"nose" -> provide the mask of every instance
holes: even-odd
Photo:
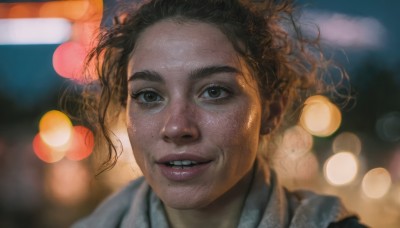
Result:
[[[180,101],[173,104],[165,111],[167,115],[165,119],[164,125],[161,130],[161,135],[164,141],[172,143],[179,145],[182,145],[194,142],[200,138],[200,132],[195,111],[190,105],[184,102]]]

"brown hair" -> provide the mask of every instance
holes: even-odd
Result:
[[[292,108],[301,103],[301,97],[326,91],[327,70],[330,62],[325,60],[319,47],[318,36],[308,39],[303,36],[296,22],[294,7],[291,1],[287,0],[244,1],[236,0],[152,0],[138,7],[131,2],[132,7],[125,7],[119,13],[119,17],[112,26],[103,29],[99,35],[99,43],[88,56],[88,64],[95,63],[98,80],[89,83],[85,88],[82,94],[82,118],[93,127],[98,143],[106,141],[108,154],[106,160],[103,164],[102,171],[112,168],[116,163],[118,156],[118,151],[111,138],[112,133],[109,128],[109,121],[120,113],[126,104],[127,94],[127,69],[129,58],[135,47],[137,39],[145,29],[161,20],[170,19],[180,22],[191,21],[198,21],[212,24],[219,28],[228,38],[232,43],[235,49],[245,60],[252,71],[254,78],[258,84],[263,103],[273,109],[274,102],[281,105],[280,109],[287,110]],[[340,69],[340,77],[344,79],[345,75]],[[283,110],[280,115],[285,115]]]

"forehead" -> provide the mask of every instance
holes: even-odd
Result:
[[[136,45],[131,57],[128,72],[139,70],[164,68],[175,69],[185,67],[201,67],[212,64],[220,64],[237,66],[243,62],[235,50],[227,37],[222,33],[220,29],[213,25],[201,22],[179,22],[171,20],[164,20],[153,25],[143,31],[136,43]]]

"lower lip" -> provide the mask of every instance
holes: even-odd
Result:
[[[188,181],[200,176],[210,167],[210,162],[202,164],[186,168],[175,168],[162,164],[157,165],[160,167],[161,172],[168,180],[178,182]]]

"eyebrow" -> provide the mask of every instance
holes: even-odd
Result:
[[[208,77],[215,74],[226,73],[234,73],[236,74],[241,73],[239,70],[231,66],[223,65],[214,65],[212,66],[202,67],[191,72],[190,75],[190,79],[194,81],[197,81]]]
[[[213,65],[211,66],[201,67],[190,72],[189,77],[190,81],[198,81],[205,78],[210,77],[211,75],[223,73],[229,73],[242,74],[242,72],[235,68],[231,66],[223,65]],[[128,81],[142,80],[156,82],[165,83],[164,79],[161,76],[158,72],[149,70],[143,70],[145,71],[140,71],[135,73],[131,76],[129,77]]]
[[[163,83],[165,82],[159,73],[155,72],[157,71],[143,70],[145,71],[140,71],[133,74],[133,75],[129,77],[128,81],[141,80],[156,82],[160,82]]]

